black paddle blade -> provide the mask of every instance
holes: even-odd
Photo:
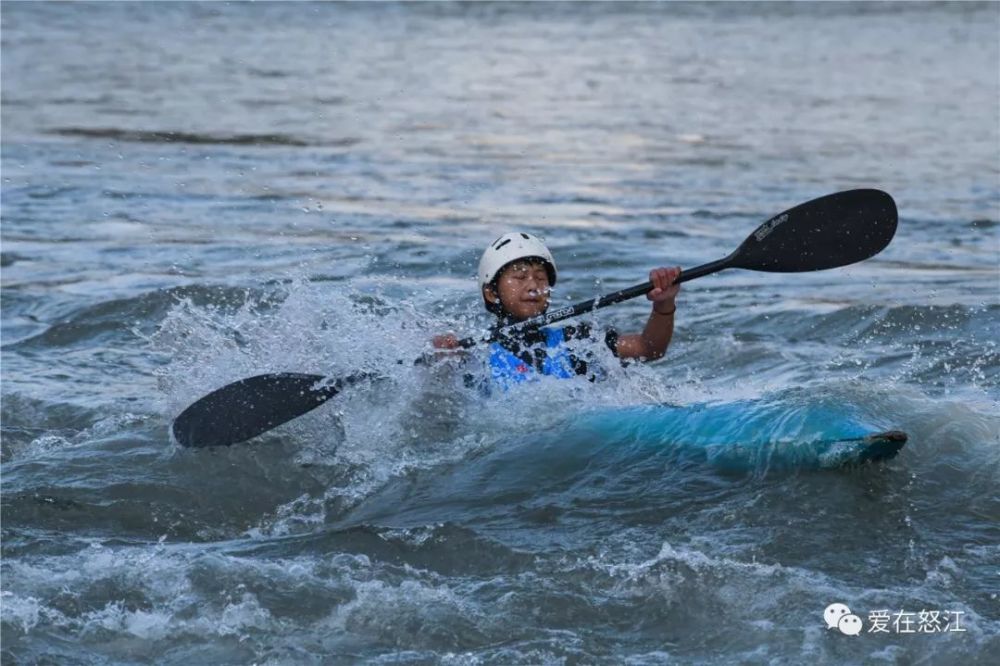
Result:
[[[815,199],[783,212],[761,225],[726,261],[729,267],[771,272],[801,272],[822,270],[851,264],[874,256],[887,246],[897,229],[897,208],[891,196],[883,191],[872,189],[859,189],[836,193]]]
[[[173,422],[172,431],[177,443],[187,447],[206,447],[228,445],[244,441],[295,418],[319,406],[338,393],[344,385],[355,382],[359,377],[353,376],[331,383],[321,383],[325,378],[319,375],[292,373],[279,373],[254,376],[226,385],[195,402],[183,411]]]

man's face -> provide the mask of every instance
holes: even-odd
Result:
[[[524,320],[544,313],[548,306],[550,289],[548,274],[542,262],[515,262],[505,268],[497,281],[497,287],[502,305],[516,320]],[[496,299],[487,289],[487,296],[492,302]]]

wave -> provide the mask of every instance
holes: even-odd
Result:
[[[220,145],[250,146],[323,147],[351,147],[361,142],[360,138],[348,137],[332,140],[319,141],[287,134],[269,133],[265,134],[243,133],[230,134],[216,133],[198,133],[169,130],[131,130],[115,128],[95,128],[67,127],[49,130],[49,134],[60,136],[93,139],[104,139],[116,141],[165,144]]]
[[[570,659],[591,663],[622,663],[630,654],[661,655],[641,662],[668,661],[671,655],[710,661],[720,645],[752,662],[764,656],[775,662],[796,648],[824,657],[849,651],[858,662],[877,657],[883,644],[859,640],[834,647],[821,619],[823,606],[838,599],[858,609],[907,608],[918,601],[927,607],[962,610],[967,628],[960,643],[935,635],[919,646],[921,653],[976,662],[988,649],[998,624],[986,605],[968,601],[947,581],[960,572],[947,556],[928,564],[929,578],[869,587],[804,562],[757,561],[746,553],[729,552],[721,543],[728,535],[720,529],[714,541],[688,543],[682,533],[634,544],[628,531],[595,550],[567,552],[555,541],[529,552],[510,548],[479,530],[446,525],[401,530],[368,527],[326,534],[282,553],[266,546],[224,544],[194,547],[187,544],[78,541],[56,553],[6,559],[3,622],[5,653],[31,661],[114,661],[169,654],[177,664],[212,641],[227,641],[243,661],[278,663],[329,660],[331,654],[357,656],[359,640],[367,651],[400,661],[399,644],[407,645],[410,661],[455,661],[461,654],[471,663],[537,663]],[[627,627],[623,637],[609,642],[604,632],[582,632],[578,626]],[[836,552],[847,562],[864,554],[865,544],[837,544]],[[501,556],[501,561],[480,560],[484,548]],[[986,567],[992,548],[976,559]],[[440,556],[457,565],[441,567]],[[803,535],[815,547],[823,541]]]
[[[133,297],[105,301],[79,309],[58,321],[49,325],[44,331],[3,345],[3,351],[61,348],[131,337],[134,328],[159,323],[173,306],[182,301],[190,301],[193,305],[214,310],[233,310],[252,303],[257,310],[265,309],[271,304],[267,298],[253,289],[195,285],[157,290]]]

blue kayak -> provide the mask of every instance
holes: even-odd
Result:
[[[888,460],[897,455],[907,441],[907,434],[897,430],[886,430],[845,409],[821,404],[793,404],[760,400],[747,400],[734,402],[696,404],[687,406],[653,405],[592,410],[577,414],[566,424],[563,432],[579,441],[600,442],[605,446],[654,447],[662,452],[671,452],[681,459],[704,462],[718,468],[737,471],[772,469],[832,469]]]
[[[466,459],[395,480],[354,509],[347,524],[390,519],[400,524],[425,524],[438,520],[443,510],[454,520],[482,520],[485,514],[502,520],[511,507],[598,507],[619,497],[630,503],[636,492],[659,492],[668,487],[676,490],[687,479],[702,480],[714,473],[762,475],[773,471],[838,470],[887,461],[897,455],[907,440],[903,432],[886,430],[884,422],[867,417],[862,409],[835,401],[815,401],[787,395],[777,398],[682,406],[654,405],[587,409],[531,432],[517,427]]]

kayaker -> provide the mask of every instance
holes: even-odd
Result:
[[[557,278],[555,261],[547,247],[534,235],[513,231],[498,238],[485,250],[479,264],[478,279],[485,307],[497,317],[494,331],[544,313],[550,304],[550,294]],[[494,381],[503,386],[535,379],[542,375],[564,378],[583,375],[595,380],[598,371],[588,363],[589,355],[573,348],[572,342],[593,338],[591,327],[585,323],[559,327],[544,327],[524,333],[500,333],[500,338],[489,346],[489,369]],[[605,331],[604,342],[617,358],[649,361],[661,358],[669,345],[673,333],[677,296],[680,286],[672,284],[681,272],[679,267],[650,270],[649,278],[655,287],[646,295],[651,304],[651,312],[641,333],[619,334],[613,329]],[[452,333],[433,338],[434,347],[440,349],[458,349],[460,340]]]

